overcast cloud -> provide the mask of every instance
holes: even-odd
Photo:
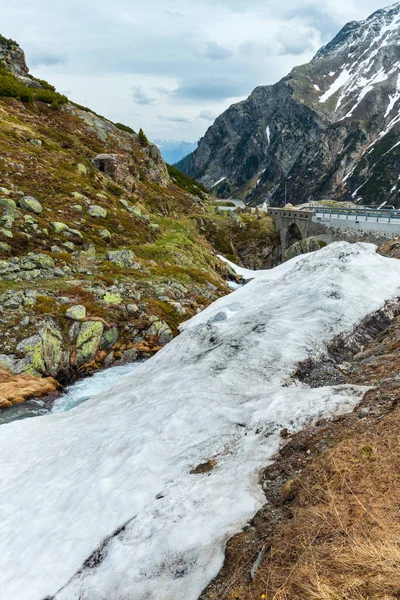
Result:
[[[14,0],[3,4],[1,33],[18,41],[25,51],[32,74],[49,81],[76,102],[88,106],[111,119],[131,126],[137,130],[142,127],[151,139],[164,138],[193,141],[202,135],[215,117],[231,104],[245,97],[258,85],[274,83],[289,72],[292,67],[310,60],[319,47],[330,40],[347,21],[365,19],[369,14],[385,5],[385,0],[294,0],[170,0],[86,0],[84,4],[79,0]]]

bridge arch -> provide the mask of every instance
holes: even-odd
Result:
[[[285,239],[284,244],[284,251],[291,247],[293,244],[302,240],[304,236],[302,230],[300,226],[297,222],[292,222],[288,227],[286,231]]]

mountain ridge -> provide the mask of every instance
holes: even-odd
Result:
[[[230,107],[219,116],[200,141],[198,149],[178,163],[178,167],[221,197],[239,197],[254,205],[265,201],[278,206],[284,204],[286,192],[293,204],[326,198],[375,204],[378,193],[380,200],[398,206],[400,201],[394,165],[398,159],[400,150],[395,144],[399,129],[398,104],[400,97],[400,63],[399,42],[400,3],[375,12],[364,21],[347,23],[332,40],[318,51],[310,63],[296,67],[275,85],[258,86],[247,99]]]

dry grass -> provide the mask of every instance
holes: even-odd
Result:
[[[396,411],[363,433],[347,439],[315,460],[294,483],[295,497],[289,508],[289,518],[276,530],[264,561],[253,582],[238,586],[233,584],[219,599],[232,600],[253,600],[264,596],[269,600],[394,600],[400,597],[400,412]]]

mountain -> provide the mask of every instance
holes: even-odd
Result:
[[[159,148],[161,152],[163,158],[166,162],[170,164],[174,164],[192,152],[197,148],[197,142],[193,143],[185,141],[181,141],[165,140],[159,139],[154,142]]]
[[[278,241],[270,219],[248,214],[231,218],[225,215],[216,215],[204,189],[179,171],[165,164],[157,147],[149,142],[141,130],[138,134],[126,125],[113,122],[69,101],[49,84],[30,76],[23,51],[14,41],[0,36],[0,385],[4,369],[22,377],[23,390],[15,396],[18,402],[32,394],[35,382],[25,377],[52,377],[62,385],[102,367],[152,355],[178,332],[178,325],[230,289],[225,281],[234,275],[216,256],[221,251],[236,262],[243,257],[249,267],[271,266],[273,259],[267,256],[265,240],[270,239],[270,254]],[[0,408],[13,402],[13,390],[19,387],[10,377],[6,388],[0,389]],[[253,232],[251,248],[245,244],[247,227]],[[48,385],[58,387],[55,380]]]
[[[284,204],[286,194],[288,201],[295,204],[329,197],[338,200],[351,200],[370,205],[385,202],[400,206],[397,166],[400,158],[400,102],[400,2],[378,11],[364,21],[348,23],[329,44],[320,49],[310,63],[293,69],[290,74],[274,85],[257,87],[248,99],[232,106],[220,116],[201,139],[197,150],[178,163],[178,168],[201,182],[220,197],[239,197],[254,205],[266,200],[276,206]]]

